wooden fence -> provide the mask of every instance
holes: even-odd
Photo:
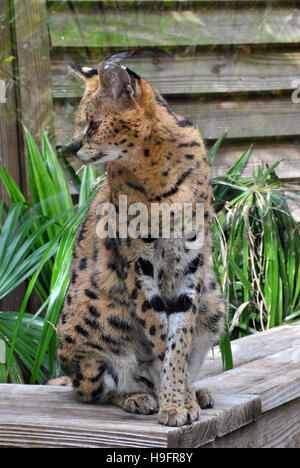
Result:
[[[247,0],[234,1],[218,0],[186,1],[139,1],[121,0],[117,1],[51,0],[1,0],[4,10],[1,21],[3,40],[1,35],[1,79],[5,80],[10,93],[6,104],[0,104],[1,158],[20,183],[26,184],[26,174],[18,121],[22,121],[37,138],[42,128],[54,129],[57,145],[64,145],[71,140],[73,129],[73,114],[82,93],[82,87],[69,75],[68,62],[73,61],[94,66],[103,58],[115,51],[144,48],[152,52],[148,55],[138,55],[123,62],[147,78],[164,94],[175,110],[197,123],[209,145],[228,129],[228,138],[214,161],[214,174],[219,175],[226,171],[249,144],[254,143],[254,148],[247,167],[248,174],[261,162],[271,163],[282,160],[279,170],[280,177],[287,179],[300,178],[300,105],[296,89],[300,81],[300,17],[299,2],[286,0],[253,1]],[[16,101],[17,118],[12,112]]]
[[[226,171],[249,144],[255,143],[246,171],[251,173],[262,162],[272,163],[282,159],[279,171],[281,178],[296,179],[300,177],[300,111],[299,94],[295,90],[300,84],[300,18],[299,1],[284,0],[252,1],[246,0],[156,1],[108,0],[104,1],[64,0],[1,0],[1,79],[7,84],[8,96],[6,104],[0,104],[1,159],[24,188],[26,180],[23,145],[18,122],[22,121],[37,138],[43,128],[54,130],[56,145],[64,145],[71,140],[73,129],[73,115],[82,93],[82,87],[69,75],[68,62],[73,61],[92,66],[115,51],[144,48],[152,53],[124,60],[125,64],[144,76],[163,93],[175,110],[197,123],[209,146],[227,129],[229,137],[214,161],[214,174],[219,175]]]

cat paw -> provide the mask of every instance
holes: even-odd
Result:
[[[164,407],[159,410],[158,417],[158,422],[163,425],[175,427],[175,426],[179,427],[187,424],[191,424],[199,419],[200,415],[200,411],[199,406],[195,405],[191,406],[190,404],[185,407],[177,406],[172,406]]]
[[[156,399],[152,396],[148,394],[136,394],[127,397],[124,402],[123,405],[124,410],[131,413],[135,413],[140,414],[147,415],[156,413],[158,410],[158,403]]]
[[[204,389],[196,389],[196,399],[201,409],[204,409],[213,408],[215,404],[215,400],[211,392],[207,389],[203,388]]]

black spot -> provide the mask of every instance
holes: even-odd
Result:
[[[190,154],[185,154],[184,156],[185,158],[190,160],[194,159],[194,155]]]
[[[85,289],[85,291],[84,291],[86,296],[92,299],[98,299],[98,297],[94,292],[89,289]]]
[[[138,291],[136,288],[131,292],[131,296],[134,301],[138,296]]]
[[[71,274],[71,283],[74,284],[76,282],[77,274],[74,270],[73,270]]]
[[[126,142],[127,140],[128,139],[124,138],[120,140],[119,143],[122,144]]]
[[[116,328],[124,331],[128,331],[132,328],[126,321],[122,320],[117,316],[109,316],[108,319],[109,324]]]
[[[217,287],[217,283],[215,281],[211,281],[213,282],[210,282],[209,287],[211,290],[215,290]]]
[[[67,296],[67,303],[69,306],[72,302],[72,297],[69,293]]]
[[[99,318],[101,314],[98,308],[92,305],[88,305],[88,309],[90,314],[95,317],[98,318]]]
[[[149,155],[149,149],[145,149],[144,152],[144,156],[148,157]]]
[[[135,190],[140,192],[141,193],[142,193],[147,196],[147,194],[144,188],[145,187],[140,186],[129,181],[128,182],[127,180],[126,185],[129,187]]]
[[[111,259],[109,259],[107,263],[107,267],[113,271],[116,271],[117,267],[115,262]]]
[[[197,270],[199,266],[200,262],[200,255],[202,254],[200,254],[192,260],[187,266],[185,269],[185,273],[188,274],[194,274]]]
[[[93,261],[96,262],[98,258],[98,249],[96,246],[93,253]]]
[[[75,328],[78,333],[86,337],[90,336],[89,335],[89,333],[84,328],[79,325],[76,325]]]
[[[173,351],[176,347],[176,344],[174,343],[172,343],[171,347]]]
[[[142,305],[142,312],[144,313],[148,310],[152,308],[150,301],[146,300],[145,300]]]
[[[96,330],[100,328],[99,323],[95,320],[91,320],[85,317],[84,316],[84,320],[85,324]]]
[[[144,243],[152,243],[156,241],[157,239],[150,236],[152,235],[148,235],[148,237],[143,237],[141,238]]]
[[[177,122],[179,126],[184,128],[185,127],[190,126],[194,126],[194,125],[191,121],[187,120],[181,120]]]
[[[91,348],[99,351],[103,351],[103,348],[102,347],[95,343],[89,342],[85,342],[85,345]]]
[[[149,276],[153,278],[154,274],[154,270],[153,266],[151,262],[140,257],[137,262],[140,268],[145,276]]]
[[[70,335],[66,337],[65,340],[66,342],[71,344],[75,344],[75,341]]]
[[[102,334],[101,336],[103,341],[109,344],[117,347],[119,346],[119,342],[115,340],[111,337],[107,335]]]
[[[83,222],[77,238],[78,243],[80,243],[83,239],[84,241],[86,231],[87,231],[86,227],[87,219],[88,221],[87,217]]]
[[[178,192],[179,188],[179,187],[192,172],[192,170],[190,167],[189,169],[181,174],[178,178],[176,183],[175,183],[171,189],[154,198],[149,200],[151,202],[155,201],[159,201],[163,198],[169,197],[169,196],[173,195]]]
[[[150,335],[154,336],[156,333],[156,327],[153,325],[152,325],[149,330]]]
[[[189,296],[185,294],[181,294],[176,300],[173,300],[173,302],[171,310],[170,309],[169,313],[180,312],[186,312],[191,308],[192,304],[192,300]]]
[[[157,295],[152,298],[150,302],[150,307],[157,312],[163,312],[167,310],[167,307],[165,303],[161,297]]]
[[[161,336],[160,337],[162,341],[165,341],[166,339],[166,334],[161,334]]]
[[[104,241],[104,245],[106,249],[107,250],[111,250],[113,248],[113,244],[111,240],[112,239],[106,238]]]
[[[145,328],[146,324],[145,320],[142,319],[138,317],[136,319],[141,326]]]

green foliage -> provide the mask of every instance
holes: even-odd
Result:
[[[28,278],[29,282],[23,302],[19,312],[0,312],[0,339],[5,341],[7,360],[7,366],[1,363],[0,374],[0,382],[21,382],[24,375],[32,382],[42,383],[48,374],[54,373],[55,353],[57,343],[55,327],[69,281],[69,272],[74,242],[77,230],[96,192],[92,187],[95,180],[95,171],[86,167],[81,181],[80,206],[74,209],[71,197],[69,185],[46,135],[42,135],[42,153],[38,149],[29,132],[25,129],[28,158],[29,187],[31,203],[27,202],[11,177],[4,168],[0,168],[0,178],[8,193],[11,203],[8,209],[1,201],[0,206],[0,219],[6,215],[5,220],[0,229],[0,298],[2,298]],[[34,317],[26,312],[28,301],[34,289],[43,304]]]
[[[10,198],[9,208],[0,201],[0,300],[24,281],[28,281],[25,297],[19,311],[0,312],[0,340],[5,341],[7,364],[0,364],[0,382],[22,382],[42,383],[48,376],[56,372],[55,355],[57,340],[55,328],[69,282],[69,272],[76,232],[104,177],[96,184],[96,173],[93,167],[85,167],[81,180],[65,159],[72,179],[80,187],[79,206],[73,207],[69,185],[46,135],[42,135],[42,152],[38,149],[29,132],[25,129],[28,158],[30,201],[26,199],[5,169],[0,166],[0,178]],[[300,251],[299,226],[292,217],[289,210],[283,184],[277,178],[275,172],[276,165],[270,168],[259,168],[253,177],[245,177],[241,175],[251,151],[250,147],[225,176],[214,180],[214,193],[216,214],[214,226],[215,250],[214,256],[215,270],[227,303],[228,311],[228,322],[220,344],[225,370],[233,367],[230,339],[232,333],[241,335],[295,320],[300,316]],[[28,301],[34,289],[43,304],[34,316],[27,311]],[[209,156],[212,161],[226,135],[225,132],[211,150]]]
[[[239,331],[239,336],[280,325],[300,316],[300,240],[299,225],[292,216],[287,201],[284,184],[278,179],[275,172],[278,162],[269,168],[262,165],[252,177],[241,177],[241,172],[251,151],[250,147],[225,177],[214,179],[214,188],[215,204],[218,211],[214,229],[215,239],[215,266],[229,307],[229,325],[231,333],[235,328]]]

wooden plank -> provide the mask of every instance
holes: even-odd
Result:
[[[278,143],[257,143],[252,141],[242,143],[236,142],[236,144],[226,145],[220,148],[213,162],[212,170],[215,177],[221,176],[227,173],[228,171],[248,147],[250,143],[255,143],[243,173],[246,176],[251,176],[257,172],[257,168],[262,165],[262,163],[270,165],[270,167],[278,161],[281,161],[275,172],[283,179],[293,179],[300,176],[300,146],[298,142],[292,143],[290,141]]]
[[[247,336],[231,342],[232,351],[234,364],[234,368],[238,368],[244,365],[264,358],[274,354],[274,351],[279,352],[292,349],[300,333],[300,325],[288,326],[290,325],[285,325],[251,335]],[[204,363],[202,373],[204,377],[220,374],[223,369],[222,360],[219,347],[217,345],[208,355]]]
[[[233,6],[225,8],[201,5],[195,5],[192,10],[183,5],[181,9],[159,3],[148,5],[138,2],[135,7],[119,4],[113,8],[109,5],[102,5],[100,9],[96,3],[73,5],[74,11],[64,4],[59,8],[52,8],[50,19],[50,33],[53,46],[58,47],[120,47],[173,46],[244,44],[294,43],[300,41],[299,19],[300,11],[294,5],[286,6],[276,6],[271,9],[267,6],[251,5],[240,8]]]
[[[198,423],[180,428],[176,431],[170,431],[168,435],[168,447],[173,448],[182,448],[186,447],[195,448],[199,448],[203,446],[203,441],[208,438],[213,438],[213,440],[226,434],[230,433],[255,421],[261,413],[261,406],[259,397],[252,395],[244,395],[240,396],[234,395],[227,395],[225,396],[221,393],[215,393],[216,405],[214,409],[201,411],[201,420],[208,418],[206,424]]]
[[[44,129],[51,133],[53,118],[50,71],[49,40],[47,21],[46,0],[15,0],[14,3],[16,23],[16,32],[19,62],[19,71],[21,102],[22,122],[31,132],[36,141],[40,138],[41,132]]]
[[[213,53],[209,54],[200,54],[193,56],[179,56],[157,55],[124,60],[122,63],[144,77],[163,94],[206,93],[204,94],[253,91],[293,90],[295,78],[300,74],[300,53],[267,53],[263,54],[253,53],[243,53],[238,50],[231,54],[223,55]],[[52,93],[55,98],[68,97],[81,97],[84,89],[80,82],[74,79],[70,73],[67,61],[53,60],[51,64],[52,82]],[[90,60],[89,66],[96,67],[101,58],[97,57],[97,62]],[[76,61],[76,56],[71,60]]]
[[[227,128],[228,132],[228,138],[244,138],[282,136],[293,136],[299,134],[300,122],[299,104],[294,104],[289,98],[258,99],[230,101],[216,101],[210,102],[204,101],[199,98],[182,100],[170,98],[167,100],[174,111],[197,124],[204,138],[208,140],[214,140],[219,138]],[[71,100],[69,101],[56,101],[55,106],[55,116],[57,140],[59,145],[67,144],[71,141],[74,130],[73,124],[75,111],[78,105],[78,100]]]
[[[60,387],[9,385],[0,385],[0,446],[13,447],[149,447],[192,448],[204,446],[212,447],[222,443],[223,437],[228,438],[227,446],[242,446],[250,440],[247,436],[247,430],[252,431],[254,427],[257,431],[252,433],[253,445],[290,444],[298,444],[299,436],[295,428],[299,425],[300,367],[299,339],[300,325],[292,327],[281,327],[280,333],[275,329],[257,336],[251,336],[236,342],[236,351],[245,357],[247,349],[251,353],[251,341],[255,349],[254,354],[258,352],[257,342],[259,338],[266,348],[261,359],[255,359],[231,371],[208,378],[199,382],[199,386],[206,386],[213,389],[216,397],[216,405],[214,409],[202,411],[201,420],[193,425],[180,428],[173,428],[157,425],[155,416],[145,416],[126,413],[118,408],[106,405],[85,405],[76,400],[70,388]],[[277,341],[281,342],[281,338],[287,348],[277,353]],[[267,429],[275,426],[275,421],[281,429],[281,434]],[[260,417],[263,411],[266,419]],[[239,440],[238,434],[244,438]]]
[[[59,446],[64,447],[188,447],[200,446],[213,441],[218,434],[236,429],[255,420],[260,415],[260,402],[256,396],[249,395],[220,397],[214,410],[203,411],[201,421],[193,425],[180,428],[165,427],[156,423],[156,416],[144,416],[127,413],[118,408],[107,405],[88,405],[78,402],[74,397],[71,388],[60,387],[9,385],[1,384],[0,389],[0,446],[43,447]]]
[[[217,438],[214,442],[203,447],[204,448],[300,448],[300,399],[292,401],[285,405],[271,411],[260,416],[256,422],[242,428],[221,438]]]
[[[300,369],[299,371],[300,355],[297,359],[293,359],[293,349],[288,349],[264,358],[245,364],[226,373],[206,378],[194,384],[200,387],[202,386],[218,393],[223,390],[223,394],[238,395],[250,393],[261,396],[262,412],[265,412],[300,397]]]

